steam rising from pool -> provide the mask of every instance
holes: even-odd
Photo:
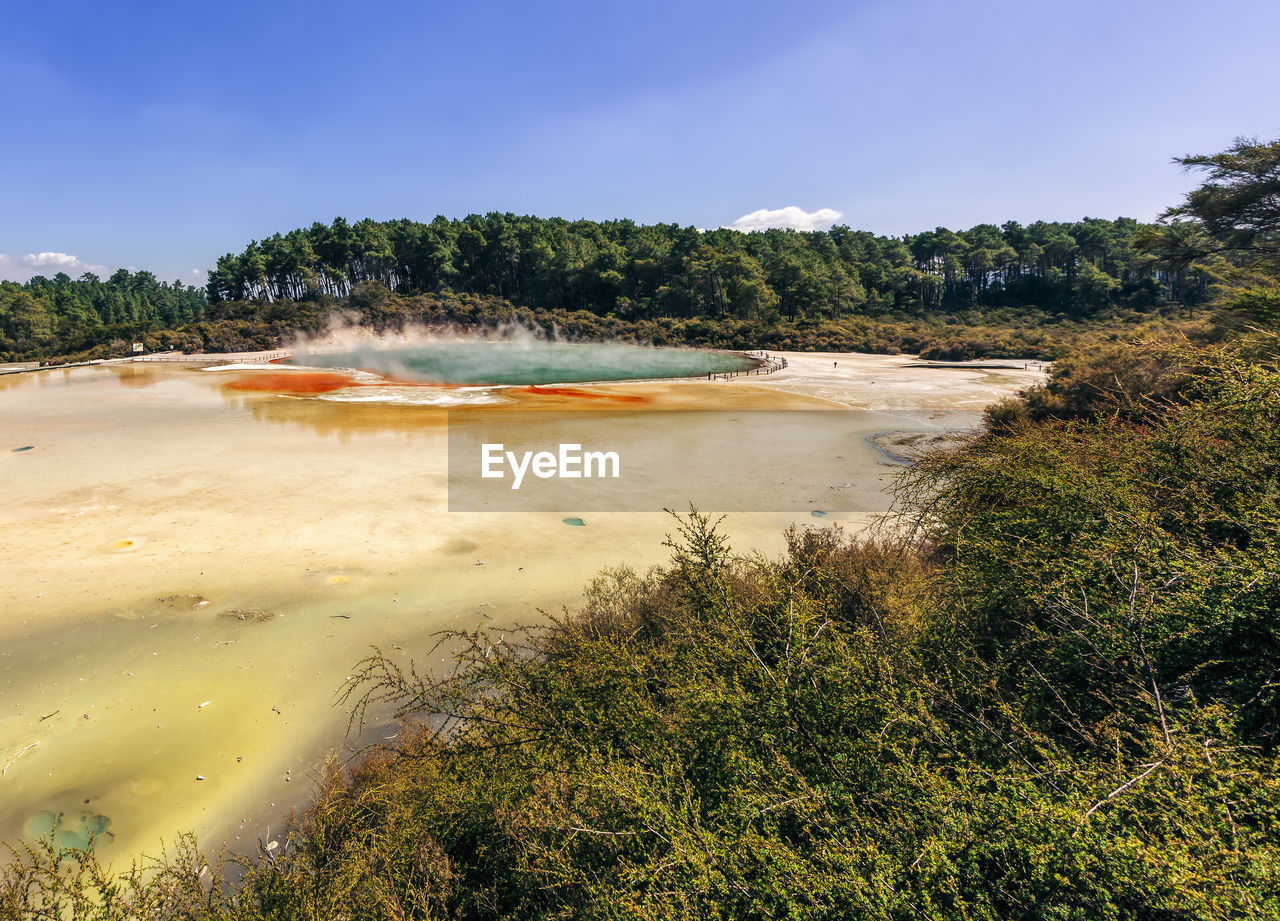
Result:
[[[574,343],[537,339],[527,334],[500,338],[451,337],[419,337],[402,340],[367,340],[342,343],[332,348],[304,346],[294,351],[294,363],[325,368],[356,368],[403,380],[462,385],[534,385],[698,376],[744,370],[754,367],[757,361],[737,353],[670,348],[645,347],[616,342]],[[374,399],[372,394],[364,394],[363,399]]]

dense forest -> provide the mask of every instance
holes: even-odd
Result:
[[[203,315],[207,306],[205,290],[176,281],[172,284],[160,282],[151,272],[120,269],[104,281],[90,272],[75,280],[60,272],[51,279],[39,275],[22,284],[0,280],[0,360],[18,360],[72,354],[112,340],[129,341],[154,330],[178,329]]]
[[[517,322],[549,333],[711,346],[921,352],[935,358],[1059,356],[1089,336],[1117,339],[1141,324],[1194,329],[1196,310],[1214,300],[1214,288],[1240,274],[1242,245],[1261,246],[1262,230],[1248,237],[1229,217],[1237,202],[1199,193],[1152,225],[1129,219],[987,224],[956,232],[943,228],[897,238],[836,226],[824,232],[705,230],[668,224],[574,221],[492,213],[457,220],[335,221],[272,236],[219,259],[204,291],[122,270],[104,282],[92,275],[0,283],[0,360],[119,357],[129,341],[143,341],[148,350],[175,348],[212,351],[279,347],[295,334],[322,331],[340,315],[376,330],[420,323],[472,326]],[[1235,169],[1265,177],[1275,145],[1242,142],[1234,149]],[[1188,168],[1218,168],[1209,157],[1186,157]],[[1261,222],[1267,220],[1266,202],[1252,201]]]
[[[240,255],[224,255],[210,274],[206,299],[194,288],[157,284],[149,273],[119,272],[103,284],[91,275],[74,282],[65,276],[0,286],[0,359],[120,356],[127,341],[143,341],[148,349],[227,350],[280,347],[292,334],[317,332],[342,311],[375,328],[413,323],[496,324],[511,322],[584,338],[607,336],[664,344],[930,352],[936,357],[1053,356],[1084,330],[1122,331],[1144,321],[1160,322],[1205,302],[1210,276],[1202,264],[1161,249],[1158,229],[1127,219],[975,227],[958,233],[942,228],[899,239],[839,227],[816,232],[712,230],[624,221],[591,222],[491,214],[452,221],[335,221],[252,242]]]
[[[617,221],[595,222],[490,214],[451,221],[439,216],[429,225],[407,220],[320,223],[250,244],[241,254],[221,257],[208,282],[210,300],[301,299],[322,294],[343,298],[362,282],[376,282],[397,293],[420,294],[446,290],[493,296],[537,310],[581,310],[633,319],[658,317],[839,318],[844,314],[913,308],[930,311],[1029,306],[1083,317],[1115,306],[1146,307],[1166,299],[1190,304],[1204,298],[1203,279],[1159,266],[1156,259],[1133,244],[1141,225],[1131,219],[978,226],[958,233],[942,228],[901,238],[877,236],[840,226],[824,231],[770,230],[752,233]]]

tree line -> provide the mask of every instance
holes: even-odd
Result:
[[[1242,139],[1222,154],[1179,159],[1186,166],[1209,171],[1211,180],[1152,225],[1126,218],[977,226],[960,232],[942,228],[898,238],[839,227],[816,232],[711,230],[623,220],[596,222],[490,213],[457,220],[333,221],[251,242],[242,253],[221,256],[204,290],[121,269],[104,282],[93,275],[0,283],[0,359],[116,356],[128,341],[144,341],[148,347],[216,351],[280,346],[294,334],[322,328],[337,308],[376,330],[418,321],[460,325],[511,322],[581,335],[710,346],[921,352],[937,358],[1056,356],[1083,339],[1113,340],[1141,324],[1170,325],[1174,315],[1185,314],[1189,331],[1194,308],[1213,305],[1267,323],[1280,319],[1274,273],[1259,272],[1257,254],[1276,246],[1275,183],[1277,144]]]
[[[706,231],[670,224],[641,225],[629,220],[594,222],[493,213],[452,220],[438,216],[428,224],[409,220],[347,222],[342,218],[252,242],[239,254],[223,255],[209,276],[209,300],[343,298],[364,282],[377,282],[393,292],[415,295],[446,290],[493,296],[535,309],[584,310],[631,319],[663,317],[730,317],[752,320],[822,318],[893,310],[956,311],[974,308],[1031,307],[1083,318],[1115,306],[1143,308],[1166,301],[1194,305],[1205,298],[1203,279],[1183,267],[1168,265],[1134,242],[1143,225],[1130,218],[1053,222],[982,224],[961,232],[943,228],[898,238],[837,226],[825,231],[800,232],[778,229],[748,233],[725,229]]]
[[[114,338],[131,339],[153,329],[176,329],[202,316],[207,306],[205,290],[176,280],[171,284],[159,281],[152,272],[120,269],[104,281],[91,272],[74,279],[61,272],[51,278],[36,276],[23,284],[0,280],[0,360],[71,353]]]
[[[445,324],[471,328],[516,322],[551,334],[713,347],[922,353],[934,358],[1054,357],[1083,335],[1115,338],[1141,322],[1167,325],[1170,315],[1203,300],[1206,275],[1195,262],[1153,256],[1139,244],[1152,230],[1129,219],[975,227],[959,234],[942,228],[899,240],[838,227],[822,232],[767,231],[748,234],[619,221],[600,224],[504,215],[472,216],[460,221],[333,222],[252,243],[241,255],[220,258],[206,289],[159,283],[151,273],[119,271],[104,282],[92,275],[0,283],[0,360],[121,357],[132,340],[152,350],[225,351],[280,347],[296,335],[320,331],[339,312],[374,330]]]

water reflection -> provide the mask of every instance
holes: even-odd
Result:
[[[148,387],[156,384],[160,379],[159,375],[141,365],[131,363],[124,365],[116,365],[108,366],[110,371],[122,386],[137,388]]]
[[[343,443],[349,443],[352,437],[394,433],[415,437],[439,437],[447,428],[447,413],[442,409],[423,407],[409,408],[391,405],[364,404],[353,410],[352,405],[290,396],[249,394],[223,389],[222,396],[227,406],[235,410],[249,413],[255,421],[284,427],[309,430],[323,438],[335,437]]]

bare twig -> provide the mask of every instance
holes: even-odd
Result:
[[[1082,817],[1081,822],[1086,820],[1103,805],[1144,779],[1165,763],[1165,758],[1148,765],[1144,772],[1121,785],[1091,807]]]
[[[39,744],[38,741],[30,744],[13,755],[5,765],[3,769],[0,769],[0,776],[6,774],[8,769],[24,754]]]

